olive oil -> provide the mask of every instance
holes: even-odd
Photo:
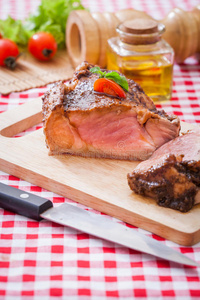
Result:
[[[132,56],[128,57],[119,57],[108,50],[107,55],[107,68],[111,70],[117,70],[122,73],[128,78],[132,79],[139,84],[144,89],[145,93],[155,100],[167,100],[171,98],[172,88],[173,69],[173,65],[164,57],[160,56],[147,56],[149,57],[140,56],[136,58]]]
[[[173,78],[173,62],[174,54],[172,49],[165,41],[160,38],[161,35],[158,30],[154,30],[153,34],[146,33],[138,37],[138,34],[133,34],[129,32],[128,33],[118,29],[121,37],[114,37],[108,40],[107,59],[107,68],[111,70],[117,70],[122,73],[128,78],[132,79],[141,85],[147,95],[149,95],[154,101],[162,100],[168,100],[171,98]],[[135,31],[132,27],[131,31]],[[146,45],[145,38],[147,42]]]

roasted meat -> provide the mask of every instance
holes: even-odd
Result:
[[[155,151],[151,158],[138,164],[138,165],[132,173],[128,174],[128,182],[131,189],[138,194],[144,195],[155,198],[160,206],[168,207],[183,212],[189,211],[195,204],[200,203],[200,127],[196,127],[196,129],[192,130],[185,134],[174,139],[165,144]]]
[[[179,135],[180,125],[179,119],[175,116],[169,116],[163,111],[158,111],[153,102],[144,92],[139,85],[132,80],[128,80],[129,90],[126,94],[126,98],[124,99],[101,93],[95,92],[93,88],[94,82],[100,77],[90,72],[91,64],[84,62],[75,71],[73,78],[69,81],[65,83],[59,82],[44,95],[43,100],[44,132],[46,139],[46,143],[49,149],[49,154],[62,154],[67,153],[89,157],[98,157],[122,159],[133,160],[144,160],[150,157],[155,150],[163,144]]]

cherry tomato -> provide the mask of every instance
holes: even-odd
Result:
[[[16,60],[19,55],[19,51],[18,47],[15,42],[12,41],[8,39],[1,38],[0,41],[0,66],[6,66],[12,69],[14,68],[16,64]]]
[[[57,50],[57,44],[52,34],[45,32],[41,32],[34,34],[29,40],[28,45],[28,49],[31,54],[36,58],[40,60],[46,61],[51,59],[55,54]]]
[[[105,78],[98,78],[94,83],[94,90],[98,92],[101,92],[112,95],[113,96],[117,96],[122,98],[126,98],[126,95],[124,91],[117,83],[112,80]]]

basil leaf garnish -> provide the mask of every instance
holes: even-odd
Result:
[[[128,91],[128,84],[127,79],[123,76],[119,75],[118,73],[113,71],[114,72],[102,72],[100,68],[101,67],[94,67],[89,70],[93,73],[99,74],[100,79],[101,78],[105,78],[110,79],[114,81],[119,85],[125,90]]]

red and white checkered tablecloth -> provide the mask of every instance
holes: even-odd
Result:
[[[39,223],[21,216],[0,209],[0,299],[10,300],[27,299],[33,300],[60,299],[78,300],[77,299],[94,300],[107,299],[111,300],[118,299],[156,299],[177,300],[200,299],[200,268],[188,267],[165,261],[143,253],[124,248],[114,244],[93,237],[81,232],[45,221]],[[193,123],[200,123],[200,64],[193,58],[188,58],[186,63],[174,66],[173,96],[170,102],[163,103],[157,107],[165,109],[166,113],[173,113],[179,116],[181,120]],[[115,11],[120,9],[133,7],[138,10],[142,10],[154,17],[161,20],[172,8],[179,7],[185,10],[190,10],[195,6],[199,4],[199,0],[105,0],[83,0],[82,3],[92,11]],[[72,201],[0,171],[0,181],[7,184],[52,200],[55,206],[63,202],[72,202]],[[29,0],[0,0],[0,18],[4,18],[9,14],[16,18],[23,18],[38,5],[39,1]],[[7,96],[0,96],[0,113],[42,95],[49,87],[43,87],[19,93],[13,93]],[[170,247],[178,250],[194,260],[200,262],[200,243],[190,247],[184,247],[156,236],[146,231],[133,227],[133,229],[156,239]],[[113,223],[118,221],[113,218]]]

